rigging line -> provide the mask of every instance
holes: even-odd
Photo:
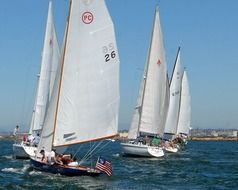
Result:
[[[88,160],[92,153],[93,151],[94,153],[94,150],[103,142],[100,142],[94,145],[96,146],[92,149],[89,149],[88,153],[83,157],[82,162]]]
[[[91,149],[91,153],[90,151],[87,156],[86,154],[83,159],[82,158],[81,162],[86,161],[89,157],[98,153],[99,152],[110,143],[112,142],[110,141],[108,141],[108,142],[104,144],[101,148],[96,151],[94,150],[103,143],[103,142],[98,143],[96,147],[92,150]]]
[[[111,141],[107,141],[109,142],[105,143],[105,145],[104,145],[99,149],[97,151],[96,150],[94,154],[98,153],[100,151],[110,143],[111,143]]]
[[[81,144],[73,156],[74,159],[75,157],[81,148],[82,146]]]
[[[94,148],[93,149],[89,149],[88,153],[86,153],[84,157],[81,159],[80,163],[84,162],[84,161],[88,160],[89,156],[90,157],[97,147],[101,145],[103,141],[98,142],[100,143],[96,143]]]
[[[81,160],[80,163],[84,162],[87,158],[90,153],[91,149],[91,147]]]

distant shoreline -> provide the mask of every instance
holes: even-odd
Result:
[[[236,137],[191,137],[190,136],[189,141],[238,141],[238,138]],[[9,135],[0,135],[0,141],[4,141],[2,140],[9,141],[17,141],[21,140],[23,136],[21,135],[17,136]],[[124,137],[118,137],[116,138],[114,139],[116,140],[125,141],[128,139]]]
[[[190,137],[190,140],[195,141],[238,141],[238,138],[236,137]]]

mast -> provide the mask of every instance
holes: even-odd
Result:
[[[176,61],[177,62],[180,51],[181,47],[179,45],[177,52],[176,58],[174,64],[173,70],[170,80],[169,84],[171,84],[172,79],[174,75],[176,65]]]

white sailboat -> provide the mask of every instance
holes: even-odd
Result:
[[[141,142],[138,138],[142,136],[142,134],[150,136],[158,136],[162,137],[164,132],[165,122],[166,117],[169,103],[169,88],[167,74],[167,67],[165,57],[165,52],[163,42],[163,37],[161,27],[158,7],[157,6],[155,13],[154,23],[149,52],[142,81],[138,99],[137,103],[130,128],[128,138],[133,140],[125,143],[121,143],[124,154],[129,155],[135,156],[156,157],[160,157],[165,155],[162,148],[157,145],[153,145],[147,142]]]
[[[165,132],[165,137],[168,136],[176,135],[180,108],[181,89],[182,73],[182,68],[180,58],[180,48],[179,46],[178,50],[171,79],[170,82],[170,100],[167,118],[166,121],[165,129],[164,134]],[[178,151],[177,147],[169,146],[173,144],[171,143],[165,143],[165,150],[167,150],[169,152],[176,152]]]
[[[69,14],[66,29],[63,53],[60,68],[57,72],[56,79],[41,135],[41,140],[37,150],[38,153],[36,157],[31,157],[31,162],[34,169],[52,173],[59,173],[63,175],[89,175],[94,176],[102,173],[98,170],[81,165],[76,167],[56,165],[51,165],[42,161],[38,156],[42,149],[49,152],[54,148],[65,147],[76,144],[82,144],[100,141],[111,138],[117,135],[118,129],[119,93],[119,59],[116,42],[113,23],[109,14],[104,0],[70,0]]]
[[[172,139],[175,144],[177,143],[177,147],[174,147],[168,146],[164,148],[169,152],[177,152],[178,150],[179,145],[188,143],[186,142],[189,133],[191,122],[191,99],[188,80],[186,70],[182,71],[181,67],[180,58],[180,48],[179,48],[175,65],[173,75],[171,80],[170,89],[170,105],[166,125],[165,132],[165,136],[170,134],[171,141]]]
[[[191,125],[191,97],[190,92],[188,79],[186,70],[184,70],[182,78],[181,98],[180,109],[178,124],[177,131],[177,135],[183,135],[186,137],[188,136]]]
[[[29,131],[29,134],[34,135],[34,136],[41,132],[41,131],[45,117],[45,113],[50,99],[51,98],[53,85],[54,84],[56,71],[59,63],[60,57],[60,52],[55,28],[54,23],[52,9],[52,3],[50,0],[49,5],[48,14],[45,34],[43,50],[42,55],[41,68],[38,80],[38,85],[32,117],[31,123]],[[33,155],[37,148],[33,146],[22,141],[20,144],[18,143],[13,144],[13,150],[15,158],[28,158]]]

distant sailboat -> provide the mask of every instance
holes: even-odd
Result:
[[[56,71],[59,63],[60,57],[60,52],[55,28],[54,23],[52,9],[52,3],[50,0],[49,5],[48,14],[46,27],[44,43],[42,55],[41,68],[38,80],[38,86],[36,95],[35,99],[34,110],[32,115],[31,126],[30,124],[29,134],[33,135],[37,135],[37,133],[40,133],[42,128],[45,117],[45,113],[50,99],[51,98],[53,85],[54,84]],[[35,146],[27,145],[26,146],[26,142],[22,142],[19,144],[17,143],[13,144],[13,150],[15,158],[29,158],[29,155],[33,155],[37,148]]]
[[[118,129],[119,91],[119,59],[116,42],[113,23],[109,14],[104,0],[70,0],[69,14],[66,29],[62,59],[60,68],[57,72],[56,80],[47,112],[41,135],[41,140],[37,150],[37,157],[31,157],[31,161],[33,168],[46,172],[55,173],[72,176],[85,175],[95,176],[101,173],[99,170],[80,165],[80,166],[52,165],[41,161],[40,154],[41,150],[49,152],[54,148],[61,147],[65,147],[76,144],[90,143],[107,139],[112,138],[117,135]]]
[[[170,103],[169,110],[166,123],[165,132],[165,138],[170,137],[171,140],[176,143],[177,140],[181,141],[182,139],[185,140],[185,139],[180,137],[187,137],[189,131],[191,119],[191,99],[190,95],[187,75],[185,70],[183,71],[181,66],[180,55],[180,49],[179,47],[174,69],[170,85]],[[169,152],[176,152],[178,151],[177,147],[171,147],[169,146],[164,148]],[[179,145],[181,142],[180,143],[177,142]]]
[[[149,137],[153,137],[162,136],[164,132],[165,122],[166,117],[169,103],[169,89],[167,73],[167,67],[165,57],[165,52],[163,43],[163,39],[158,8],[156,8],[154,23],[149,52],[142,81],[138,99],[137,103],[130,128],[128,138],[133,140],[126,143],[121,143],[124,154],[129,155],[135,156],[156,157],[160,157],[165,155],[162,148],[157,145],[153,145],[149,142],[147,142]],[[139,138],[144,137],[144,142]]]
[[[165,136],[169,136],[174,135],[175,135],[177,131],[178,120],[179,116],[180,106],[181,88],[182,74],[182,69],[180,57],[180,48],[179,46],[174,67],[170,82],[170,100],[167,118],[166,120],[165,131],[164,130]],[[165,150],[166,150],[170,152],[176,152],[179,150],[175,147],[169,146],[165,146]]]
[[[178,124],[177,131],[177,135],[183,135],[188,136],[191,125],[191,98],[189,84],[186,70],[184,70],[182,78],[181,101],[180,106],[180,110]]]

